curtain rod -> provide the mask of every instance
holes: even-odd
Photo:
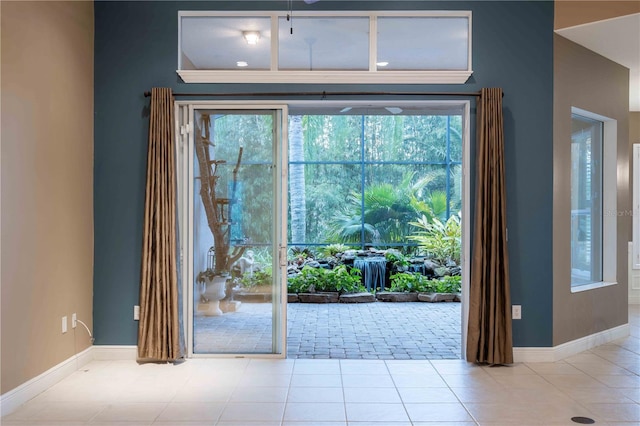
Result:
[[[441,96],[480,97],[482,92],[391,92],[328,92],[324,91],[322,92],[265,92],[243,93],[174,93],[173,97],[189,97],[193,96],[204,97],[273,97],[296,96],[320,96],[323,100],[330,96],[353,96],[357,95],[376,96]],[[145,90],[144,97],[151,97],[151,92]]]

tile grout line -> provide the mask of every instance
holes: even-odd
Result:
[[[448,390],[453,394],[460,404],[465,410],[469,416],[476,425],[480,425],[480,423],[478,419],[471,413],[463,401],[462,402],[456,392],[452,389],[450,385],[445,379],[441,373],[433,363],[431,360],[429,362],[443,382],[446,384]]]
[[[389,368],[388,360],[383,361],[391,379],[394,386],[394,388],[401,402],[406,415],[412,425],[414,424],[413,420],[412,420],[407,408],[404,400],[403,400],[399,390],[398,389],[396,381],[395,382],[394,377]]]

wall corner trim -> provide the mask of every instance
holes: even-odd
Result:
[[[606,343],[629,336],[630,332],[630,327],[628,323],[606,330],[552,347],[545,348],[531,347],[518,347],[514,348],[514,360],[516,363],[523,362],[555,362],[580,353]]]
[[[69,376],[93,360],[135,360],[137,355],[137,346],[91,346],[83,351],[74,355],[39,375],[0,396],[0,415],[5,416],[13,412],[19,407],[65,378]]]

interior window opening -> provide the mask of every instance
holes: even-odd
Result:
[[[602,170],[603,158],[603,122],[573,113],[572,118],[571,159],[571,286],[577,286],[599,282],[603,280],[602,250],[603,242],[603,224],[602,220],[603,206],[602,194],[603,188]]]

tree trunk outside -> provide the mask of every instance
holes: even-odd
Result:
[[[211,131],[215,124],[208,115],[203,115],[202,124],[203,130],[198,126],[196,131],[195,148],[200,174],[198,178],[200,185],[200,194],[206,215],[208,224],[214,240],[215,255],[214,274],[228,274],[234,262],[242,256],[246,247],[236,247],[230,254],[229,228],[228,215],[229,201],[217,194],[218,172],[218,165],[227,162],[216,158],[211,151],[212,142],[210,138]]]
[[[306,204],[305,185],[304,164],[290,164],[289,173],[289,188],[291,223],[291,236],[293,244],[301,244],[305,242],[306,228]],[[304,161],[302,116],[290,116],[289,143],[289,162],[295,162]]]

